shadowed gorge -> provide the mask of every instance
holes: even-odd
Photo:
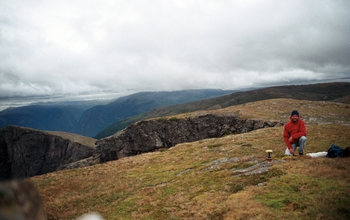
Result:
[[[15,126],[8,126],[0,130],[0,149],[1,155],[0,172],[0,179],[21,178],[29,177],[59,170],[69,164],[88,157],[92,156],[95,146],[95,139],[84,137],[80,137],[77,135],[67,133],[51,132],[52,133],[32,129]]]

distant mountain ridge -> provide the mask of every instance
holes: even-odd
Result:
[[[34,128],[34,129],[47,130],[59,130],[63,131],[72,132],[78,122],[80,117],[84,110],[76,106],[50,105],[51,106],[43,105],[32,105],[23,107],[4,109],[0,114],[0,127],[4,127],[8,125],[15,125]]]
[[[278,98],[286,98],[303,100],[324,101],[333,101],[346,103],[350,103],[349,97],[350,93],[350,83],[342,82],[337,82],[333,83],[328,83],[304,85],[299,85],[277,86],[241,92],[236,92],[231,94],[209,99],[188,103],[167,107],[161,107],[144,114],[131,117],[119,121],[111,125],[97,134],[94,138],[99,139],[112,135],[122,129],[135,122],[150,118],[173,115],[201,110],[210,110],[228,107],[234,105],[263,100]]]
[[[35,129],[53,131],[58,131],[73,132],[74,129],[84,111],[96,105],[106,103],[105,100],[90,100],[86,101],[79,101],[57,102],[48,102],[34,103],[27,106],[15,107],[8,108],[0,112],[0,129],[8,125],[14,125],[32,128]]]
[[[342,82],[328,83],[305,85],[298,85],[278,86],[246,91],[209,90],[189,90],[169,92],[142,92],[123,97],[104,105],[94,105],[91,103],[85,103],[79,102],[71,104],[63,103],[53,103],[49,104],[45,103],[15,108],[6,109],[0,112],[0,128],[10,125],[15,125],[37,129],[51,131],[61,131],[70,132],[99,139],[113,134],[118,131],[135,122],[148,118],[159,117],[200,110],[204,110],[217,109],[244,103],[275,98],[285,98],[300,99],[320,101],[320,100],[350,103],[350,83]]]
[[[100,131],[104,129],[108,126],[120,120],[136,115],[145,113],[162,106],[168,106],[201,100],[212,97],[216,97],[234,92],[234,91],[206,89],[204,90],[189,90],[166,92],[142,92],[119,98],[111,103],[104,105],[95,106],[92,108],[85,111],[75,129],[74,132],[75,133],[87,136],[95,136]]]
[[[135,115],[147,112],[161,106],[166,106],[195,101],[211,97],[215,97],[231,93],[234,91],[222,90],[202,89],[204,90],[189,90],[169,92],[143,92],[134,94],[120,98],[107,104],[101,101],[86,101],[64,102],[39,103],[27,106],[6,109],[0,112],[0,128],[10,125],[14,125],[28,127],[35,129],[51,131],[62,131],[75,133],[87,136],[93,136],[111,124],[121,119]]]

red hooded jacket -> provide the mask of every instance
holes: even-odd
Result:
[[[283,137],[284,135],[284,140],[286,144],[289,149],[292,149],[292,144],[297,143],[300,137],[305,136],[306,136],[306,129],[305,122],[299,118],[298,119],[295,123],[291,118],[293,117],[290,117],[290,121],[284,126],[284,132]],[[292,135],[293,140],[290,143],[289,139]]]

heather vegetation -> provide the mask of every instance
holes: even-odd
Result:
[[[306,156],[289,158],[283,155],[285,147],[282,137],[283,127],[274,127],[257,130],[247,133],[202,140],[195,142],[179,144],[172,148],[122,159],[92,166],[70,170],[64,170],[31,178],[41,193],[44,209],[50,219],[73,219],[86,212],[98,212],[106,219],[281,219],[350,219],[350,178],[349,174],[350,158],[310,158]],[[343,147],[350,146],[350,105],[332,102],[283,99],[272,99],[263,101],[251,102],[209,112],[217,114],[228,112],[238,113],[244,118],[256,118],[287,121],[291,110],[298,109],[307,125],[308,137],[306,153],[325,151],[333,144]],[[162,120],[171,120],[202,112],[193,112],[175,116],[161,117]],[[265,160],[267,148],[273,150],[273,161],[269,164]]]

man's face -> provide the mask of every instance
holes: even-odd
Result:
[[[293,122],[294,120],[294,122],[298,121],[298,117],[299,119],[298,115],[295,115],[295,114],[291,116]]]

